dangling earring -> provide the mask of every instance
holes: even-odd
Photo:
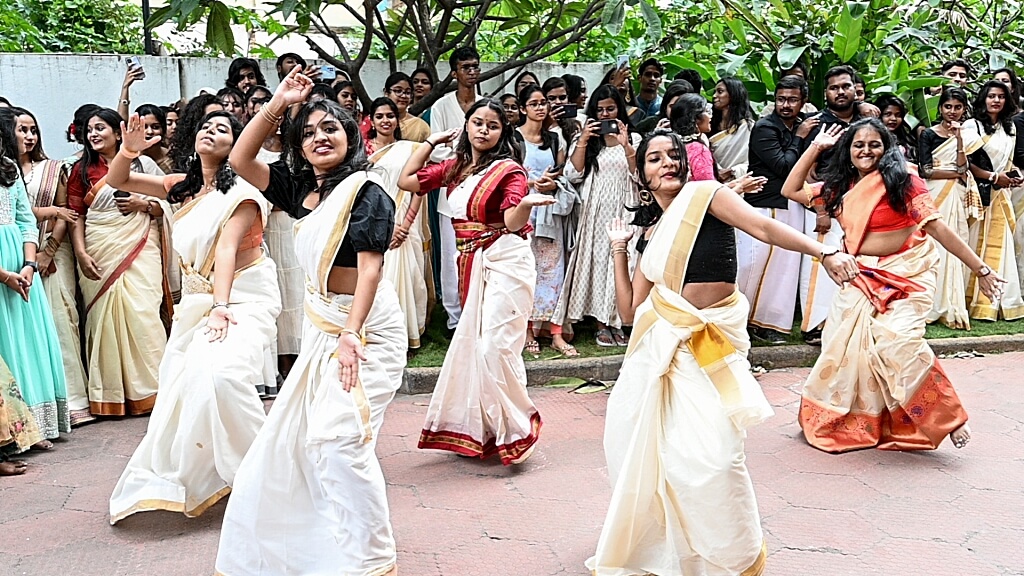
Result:
[[[654,202],[654,198],[652,193],[648,190],[641,190],[639,194],[639,198],[641,205],[645,206],[649,206]]]

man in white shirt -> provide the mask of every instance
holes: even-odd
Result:
[[[431,133],[437,133],[464,126],[466,112],[477,100],[477,87],[480,71],[479,53],[473,48],[467,46],[455,50],[449,59],[452,77],[456,80],[457,89],[447,94],[435,102],[431,108],[430,117]],[[442,188],[438,206],[441,259],[440,267],[442,300],[448,318],[447,327],[454,330],[461,314],[461,307],[458,288],[457,252],[454,231],[451,221],[451,211],[445,199],[446,190]],[[440,162],[453,156],[455,143],[448,145],[438,145],[431,155],[431,161]]]

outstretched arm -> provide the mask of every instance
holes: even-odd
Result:
[[[160,137],[146,138],[139,115],[133,113],[126,124],[121,122],[121,130],[123,141],[119,152],[110,164],[107,176],[107,184],[116,189],[164,199],[167,195],[164,185],[164,177],[141,173],[131,172],[132,161],[140,156],[143,151],[160,142]]]
[[[962,240],[957,233],[939,219],[933,219],[924,225],[923,229],[946,249],[950,253],[967,265],[979,280],[979,286],[983,293],[992,301],[998,300],[1002,293],[1002,286],[1007,282],[988,267],[969,245]]]

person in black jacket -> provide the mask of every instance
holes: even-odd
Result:
[[[782,185],[804,149],[804,141],[817,125],[817,120],[804,120],[800,111],[807,99],[808,89],[806,82],[797,76],[788,76],[780,79],[775,92],[775,109],[770,115],[757,121],[751,131],[748,156],[750,174],[767,178],[767,182],[760,193],[744,196],[748,203],[762,213],[800,231],[804,231],[805,209],[781,196]],[[765,244],[742,232],[737,232],[738,285],[751,304],[749,322],[752,339],[772,344],[782,344],[792,328],[800,273],[800,254]]]

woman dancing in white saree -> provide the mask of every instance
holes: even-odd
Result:
[[[630,281],[625,253],[633,230],[617,218],[608,227],[615,267],[616,303],[623,320],[635,324],[620,375],[608,402],[604,444],[613,494],[595,556],[586,562],[594,576],[754,576],[763,574],[766,552],[751,481],[745,465],[744,445],[745,429],[771,416],[772,410],[748,368],[747,301],[736,288],[735,226],[766,243],[821,257],[830,276],[837,280],[852,276],[857,269],[853,258],[812,240],[784,224],[759,214],[731,189],[713,180],[684,184],[687,171],[685,145],[678,135],[661,131],[648,136],[636,150],[642,193],[633,223],[648,228],[636,274]]]
[[[450,205],[457,242],[460,297],[463,311],[435,387],[419,442],[419,448],[445,450],[471,457],[487,458],[497,453],[504,465],[522,463],[532,454],[543,421],[526,391],[526,373],[522,356],[529,318],[533,306],[536,265],[527,235],[533,228],[528,224],[532,207],[554,204],[554,197],[538,194],[527,195],[527,174],[518,160],[520,152],[513,139],[514,132],[499,101],[484,97],[467,110],[465,127],[429,137],[413,154],[403,170],[398,187],[422,194],[436,188],[447,187],[446,202]],[[431,148],[457,139],[456,158],[424,168]]]
[[[173,246],[181,261],[182,292],[159,373],[160,390],[146,434],[129,461],[110,498],[110,523],[115,523],[138,511],[169,510],[195,518],[227,494],[242,460],[266,417],[256,385],[275,382],[275,361],[264,353],[276,336],[276,317],[281,309],[275,263],[263,254],[262,241],[269,207],[257,190],[234,174],[227,165],[228,155],[243,126],[229,112],[219,111],[206,115],[194,136],[197,157],[186,174],[161,177],[130,172],[130,161],[160,139],[147,139],[137,114],[131,116],[126,128],[122,122],[123,144],[106,177],[109,184],[124,190],[184,204],[174,215]]]
[[[286,159],[269,166],[256,158],[260,145],[290,105],[305,101],[313,84],[296,66],[280,85],[269,103],[251,120],[231,153],[231,166],[275,205],[296,218],[296,257],[306,276],[305,318],[301,351],[265,423],[239,469],[225,514],[216,566],[217,573],[226,576],[317,576],[331,574],[374,576],[397,574],[397,554],[390,522],[383,474],[374,451],[386,408],[400,385],[405,365],[408,340],[404,320],[393,286],[382,278],[383,257],[393,234],[395,205],[368,168],[363,142],[355,120],[334,101],[323,100],[302,105],[287,134]]]

